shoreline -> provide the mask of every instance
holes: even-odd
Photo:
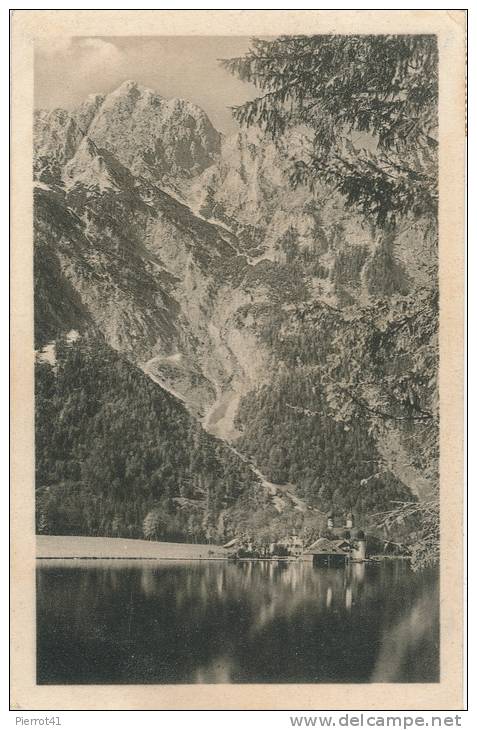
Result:
[[[41,560],[196,560],[228,560],[228,553],[220,546],[207,544],[163,542],[125,538],[70,536],[36,535],[36,559]]]
[[[174,561],[178,562],[197,561],[260,562],[282,563],[311,562],[297,556],[286,556],[243,558],[233,557],[224,547],[209,544],[165,542],[123,538],[71,536],[36,535],[36,559],[40,561],[103,561],[119,560],[124,561]],[[408,556],[382,555],[371,556],[363,561],[351,561],[352,563],[363,562],[375,564],[397,559],[406,560]]]

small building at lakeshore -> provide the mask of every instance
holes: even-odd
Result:
[[[285,553],[290,556],[295,557],[299,557],[302,555],[304,547],[303,543],[303,539],[299,537],[296,533],[294,533],[278,540],[270,544],[270,554],[273,555],[277,553]]]
[[[338,567],[345,564],[349,558],[349,551],[344,550],[344,546],[339,544],[339,541],[331,540],[325,537],[320,537],[313,543],[303,551],[302,557],[304,561],[313,562],[314,565],[320,566]]]
[[[346,516],[345,525],[337,526],[334,513],[330,511],[327,516],[327,526],[320,538],[303,550],[303,559],[319,565],[338,565],[348,561],[360,562],[366,560],[366,537],[364,531],[355,526],[354,515],[350,511]]]

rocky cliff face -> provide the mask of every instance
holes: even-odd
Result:
[[[35,168],[38,175],[45,174],[45,166],[55,163],[54,172],[61,172],[61,167],[74,156],[82,139],[87,136],[99,148],[104,148],[135,175],[143,176],[153,183],[167,177],[190,177],[200,173],[213,162],[220,151],[221,135],[214,129],[205,113],[195,105],[182,99],[165,99],[150,89],[141,86],[132,81],[126,81],[117,89],[106,96],[92,95],[78,108],[69,113],[61,109],[50,112],[40,111],[35,114]]]
[[[294,161],[306,158],[310,143],[306,130],[298,128],[287,132],[277,144],[255,129],[243,131],[223,142],[220,159],[190,183],[187,193],[190,203],[204,217],[224,223],[240,235],[253,255],[278,262],[288,262],[305,257],[309,261],[313,259],[316,271],[315,283],[316,295],[328,297],[331,304],[343,299],[348,304],[350,298],[366,301],[369,294],[405,292],[410,282],[426,276],[418,261],[431,252],[424,231],[425,227],[415,223],[403,224],[391,237],[380,234],[357,213],[346,208],[340,196],[317,183],[313,192],[302,186],[293,189],[289,180]]]
[[[195,215],[188,206],[161,190],[165,177],[173,175],[178,182],[201,172],[220,150],[220,137],[201,110],[183,100],[167,100],[128,81],[108,97],[92,96],[76,111],[37,112],[35,134],[35,194],[37,270],[37,341],[43,343],[65,327],[80,329],[94,324],[112,347],[125,354],[166,388],[184,400],[192,412],[203,418],[215,402],[251,386],[267,359],[253,332],[252,320],[238,328],[234,320],[236,310],[252,301],[253,294],[242,285],[251,266],[235,233]],[[261,296],[266,300],[267,286]]]
[[[77,109],[35,113],[35,214],[36,340],[39,347],[68,330],[95,329],[113,347],[184,403],[211,433],[233,442],[240,434],[235,418],[242,396],[274,380],[274,374],[284,367],[280,352],[296,335],[289,323],[289,310],[298,304],[319,299],[331,305],[366,300],[370,293],[404,291],[409,277],[421,276],[415,257],[423,250],[423,237],[415,230],[404,230],[395,237],[377,237],[371,227],[345,209],[341,200],[325,191],[292,190],[288,180],[291,159],[306,148],[306,130],[296,130],[278,146],[255,132],[242,132],[228,140],[222,139],[201,109],[182,99],[167,99],[130,81],[109,95],[92,95]],[[297,356],[293,367],[309,367]],[[395,252],[405,252],[407,260],[400,260]]]

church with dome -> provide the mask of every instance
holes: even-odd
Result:
[[[334,514],[331,510],[327,516],[326,527],[317,540],[303,551],[303,559],[319,565],[337,566],[349,561],[360,562],[366,560],[366,536],[363,530],[356,527],[353,513],[350,511],[346,516],[344,525],[338,525]]]

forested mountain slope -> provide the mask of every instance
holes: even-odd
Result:
[[[221,540],[238,530],[281,531],[313,522],[332,505],[340,513],[354,508],[362,521],[372,522],[374,513],[420,490],[398,430],[393,433],[394,451],[383,466],[384,440],[367,419],[339,419],[330,409],[328,375],[341,346],[347,346],[354,308],[399,307],[403,298],[413,302],[416,288],[433,287],[429,272],[419,261],[432,255],[432,236],[420,221],[408,221],[385,233],[346,206],[343,196],[323,184],[313,191],[289,185],[290,159],[301,151],[307,130],[294,129],[278,143],[265,133],[246,129],[228,140],[213,128],[203,111],[183,100],[167,100],[131,81],[106,96],[92,95],[76,110],[37,111],[35,130],[35,345],[39,353],[50,346],[57,350],[56,364],[37,363],[37,448],[38,530],[54,532],[140,536],[147,516],[152,535],[174,539]],[[305,502],[305,512],[289,499],[280,511],[264,484],[264,479],[288,487]],[[211,434],[230,443],[264,473],[263,482],[232,449]],[[64,336],[73,329],[81,335],[74,344],[64,344]],[[434,331],[429,330],[419,346],[430,351]],[[393,316],[383,315],[384,330]]]
[[[56,341],[54,364],[40,361],[36,366],[37,528],[40,533],[98,535],[133,537],[152,536],[163,540],[222,541],[237,527],[232,510],[238,506],[253,512],[264,502],[264,496],[251,470],[220,441],[206,433],[179,402],[109,347],[98,337],[85,337],[70,345],[64,338]]]

